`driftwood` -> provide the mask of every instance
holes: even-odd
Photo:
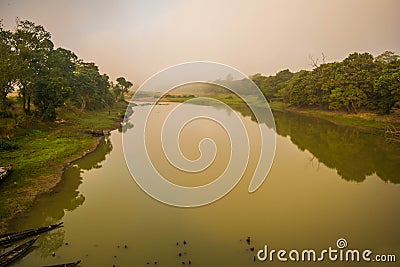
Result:
[[[392,125],[388,125],[386,128],[385,135],[386,139],[393,141],[399,141],[400,143],[400,130],[396,128],[396,127]]]
[[[4,181],[10,174],[13,168],[13,166],[11,163],[9,166],[5,167],[0,167],[0,183]]]
[[[78,265],[81,261],[79,260],[75,262],[73,262],[67,263],[55,265],[48,265],[42,267],[73,267]]]
[[[93,136],[101,136],[108,135],[109,133],[109,131],[105,130],[89,130],[91,131],[87,131],[87,133]]]

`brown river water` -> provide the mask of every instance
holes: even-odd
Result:
[[[12,266],[40,266],[81,260],[81,266],[181,266],[190,262],[192,266],[349,266],[398,266],[400,259],[400,145],[386,141],[383,137],[375,133],[349,127],[339,126],[320,119],[280,112],[274,112],[277,131],[277,147],[274,162],[266,180],[256,192],[249,194],[248,188],[259,152],[251,150],[248,169],[236,187],[223,198],[211,204],[195,208],[182,208],[166,205],[147,195],[133,180],[126,166],[122,148],[122,133],[116,130],[103,140],[96,150],[67,168],[60,183],[49,193],[40,197],[28,213],[14,220],[11,225],[11,230],[20,230],[64,221],[64,227],[42,235],[28,254]],[[164,162],[157,135],[160,129],[157,116],[169,112],[177,103],[156,107],[153,125],[149,132],[153,141],[147,146],[156,160],[159,173],[170,174],[170,181],[179,184],[195,185],[209,183],[210,179],[222,171],[230,151],[221,148],[226,147],[226,132],[208,120],[197,120],[185,128],[179,141],[183,153],[190,159],[199,157],[198,143],[205,135],[213,139],[219,149],[213,165],[206,173],[191,181],[184,178],[185,173],[174,170]],[[267,245],[269,249],[297,250],[314,249],[317,253],[330,247],[337,249],[336,241],[341,238],[347,239],[347,249],[372,250],[372,257],[379,254],[396,256],[396,263],[330,261],[327,257],[321,262],[293,261],[281,262],[275,257],[263,262],[255,258],[258,251]],[[253,148],[257,147],[258,126],[246,108],[238,106],[235,110],[245,125]],[[135,120],[140,119],[141,110],[151,106],[138,106],[130,120],[131,128],[126,131],[135,131]],[[227,116],[232,116],[232,112],[207,106],[215,112],[222,112]]]

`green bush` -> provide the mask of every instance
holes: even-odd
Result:
[[[12,118],[12,113],[9,111],[0,111],[0,118]]]
[[[0,151],[7,151],[17,149],[19,147],[18,144],[14,143],[14,142],[2,139],[0,139]]]

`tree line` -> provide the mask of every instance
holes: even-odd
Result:
[[[392,52],[388,51],[374,58],[370,53],[352,53],[347,58],[340,62],[325,63],[319,64],[317,60],[312,60],[313,69],[311,71],[303,70],[293,73],[287,69],[283,70],[272,76],[264,76],[260,74],[256,74],[250,77],[257,85],[266,97],[268,101],[282,101],[287,104],[294,106],[310,108],[314,107],[333,110],[344,110],[350,113],[356,113],[361,109],[369,110],[384,114],[388,114],[395,108],[400,108],[400,61],[399,56]]]
[[[123,100],[123,94],[134,85],[123,77],[119,77],[115,83],[111,82],[107,74],[101,74],[98,67],[93,63],[85,62],[77,57],[75,53],[61,47],[55,48],[51,38],[51,34],[42,26],[30,21],[17,19],[14,31],[4,29],[0,20],[0,106],[2,115],[7,114],[13,104],[8,95],[16,91],[24,114],[36,114],[43,120],[55,120],[58,108],[69,103],[79,108],[83,111],[109,107],[116,101]]]

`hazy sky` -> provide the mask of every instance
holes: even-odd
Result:
[[[136,83],[140,83],[156,72],[171,65],[194,60],[214,61],[230,65],[249,75],[259,72],[268,75],[273,74],[285,68],[295,71],[302,69],[310,69],[309,55],[321,58],[321,52],[325,53],[327,62],[343,60],[348,54],[354,52],[369,52],[376,56],[388,49],[400,55],[400,0],[326,0],[222,1],[212,0],[186,1],[182,0],[168,1],[104,1],[52,0],[34,1],[30,0],[12,1],[0,0],[0,15],[6,28],[14,28],[16,18],[31,20],[42,25],[52,33],[52,39],[56,46],[60,46],[72,50],[82,59],[94,62],[113,79],[121,75]]]

